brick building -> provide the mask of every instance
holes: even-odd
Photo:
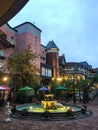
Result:
[[[47,81],[49,82],[52,78],[52,77],[56,78],[58,76],[59,70],[59,49],[54,42],[55,41],[49,41],[49,43],[45,46],[41,44],[41,33],[42,31],[37,27],[33,24],[29,22],[25,22],[13,28],[7,24],[6,24],[1,27],[0,28],[0,42],[1,40],[0,47],[0,70],[4,73],[8,73],[8,71],[6,67],[6,63],[8,56],[14,52],[14,51],[18,53],[19,52],[25,50],[30,44],[30,48],[32,52],[36,52],[39,55],[36,62],[36,67],[40,69],[40,76],[41,76],[43,80],[42,81],[47,83]]]
[[[46,84],[48,84],[51,79],[53,78],[62,77],[66,79],[66,77],[72,78],[73,73],[76,77],[80,76],[82,78],[88,77],[92,76],[92,67],[86,62],[82,62],[78,63],[74,62],[66,62],[65,57],[64,55],[60,56],[59,55],[59,49],[53,40],[48,42],[49,43],[45,46],[41,44],[41,30],[33,24],[29,22],[25,22],[13,28],[7,24],[6,24],[1,27],[0,28],[0,71],[2,71],[4,73],[8,73],[8,71],[6,67],[6,62],[9,55],[15,51],[17,51],[17,53],[24,50],[30,45],[30,47],[31,51],[35,52],[39,55],[36,62],[36,66],[40,69],[40,75],[42,78],[42,82]]]
[[[17,54],[20,50],[21,51],[25,50],[28,46],[29,44],[32,51],[36,51],[40,56],[41,48],[41,30],[31,23],[27,22],[24,23],[14,28],[12,28],[7,24],[6,24],[0,28],[0,41],[1,39],[0,48],[0,53],[3,58],[4,56],[3,60],[1,57],[0,64],[2,64],[1,68],[2,69],[0,70],[5,69],[5,71],[7,71],[6,68],[6,61],[8,56],[9,58],[9,55],[15,51],[17,51]],[[36,64],[39,69],[40,67],[40,57],[38,57],[37,60]]]

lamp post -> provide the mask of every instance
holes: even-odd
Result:
[[[6,76],[4,77],[3,77],[2,81],[3,79],[3,85],[6,85],[7,80],[8,82],[8,77]],[[3,100],[6,100],[4,99],[6,94],[4,90],[3,93]]]
[[[81,95],[80,90],[81,92],[80,87],[80,76],[77,76],[78,83],[79,87],[78,85],[79,95],[80,100],[81,98],[80,97]]]
[[[76,82],[74,82],[74,76],[72,76],[73,88],[73,100],[74,104],[76,104],[76,100],[75,93],[75,88]]]
[[[8,77],[3,77],[3,82],[6,83],[8,79]]]

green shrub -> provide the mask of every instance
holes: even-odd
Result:
[[[85,106],[84,105],[81,109],[82,114],[86,115],[85,114],[87,113],[87,110]]]
[[[70,117],[74,117],[74,113],[72,109],[73,108],[69,108],[67,111],[67,116]]]
[[[12,114],[15,114],[16,110],[16,105],[14,105],[11,110]]]
[[[27,103],[32,101],[33,96],[29,95],[28,93],[24,92],[20,91],[22,92],[17,92],[15,98],[15,102],[23,103]]]
[[[21,111],[21,116],[27,116],[28,113],[26,109],[25,109]]]
[[[50,112],[48,111],[44,111],[43,116],[43,117],[47,119],[48,118],[50,117]]]

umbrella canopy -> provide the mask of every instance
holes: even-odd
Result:
[[[0,90],[5,90],[5,88],[1,86],[0,85]]]
[[[7,86],[3,85],[2,87],[6,90],[10,90],[11,89]]]
[[[49,89],[47,88],[43,86],[43,87],[40,88],[39,91],[47,91]]]
[[[68,89],[63,86],[59,86],[55,89],[58,90],[66,90]]]
[[[27,91],[32,90],[32,88],[27,86],[24,87],[19,89],[19,91]]]

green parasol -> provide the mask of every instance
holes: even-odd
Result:
[[[58,90],[66,90],[68,89],[63,86],[59,86],[55,89]]]
[[[27,91],[32,90],[32,88],[27,86],[20,88],[19,91]]]

